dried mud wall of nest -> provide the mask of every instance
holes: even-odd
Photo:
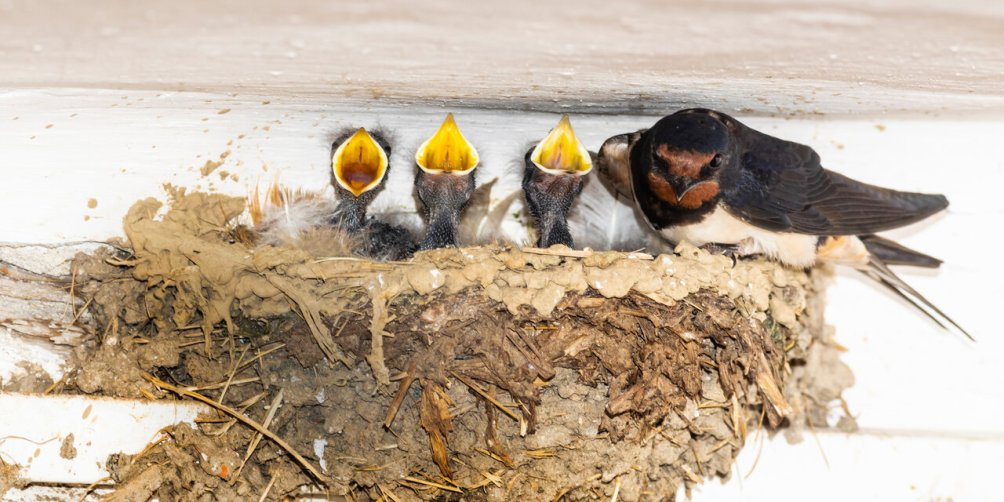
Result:
[[[207,418],[195,429],[177,426],[140,455],[114,458],[113,473],[122,499],[233,499],[266,493],[272,498],[305,490],[350,495],[356,500],[460,499],[469,500],[589,500],[618,494],[619,500],[662,500],[709,477],[729,477],[735,456],[756,428],[826,426],[829,405],[853,381],[823,323],[823,290],[828,271],[795,271],[761,260],[734,260],[683,245],[670,255],[490,247],[427,251],[404,263],[382,263],[323,254],[344,238],[334,229],[317,229],[290,246],[254,246],[254,233],[233,224],[244,208],[243,200],[214,195],[176,193],[167,213],[155,218],[162,204],[152,199],[138,202],[124,220],[130,254],[79,256],[75,267],[84,279],[80,294],[90,301],[96,337],[63,391],[171,399],[179,396],[154,382],[170,382],[244,414],[289,444],[285,448],[222,413]]]

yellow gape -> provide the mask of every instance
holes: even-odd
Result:
[[[437,132],[420,146],[416,154],[416,163],[423,171],[434,174],[446,172],[457,175],[469,174],[479,164],[479,156],[477,150],[461,133],[451,112],[446,118]]]
[[[558,124],[550,132],[535,148],[531,154],[530,159],[538,168],[549,174],[568,174],[585,175],[592,169],[593,165],[589,152],[577,138],[572,128],[568,115],[563,115]]]
[[[337,184],[357,197],[378,186],[386,174],[388,162],[387,154],[379,144],[364,128],[360,128],[336,149],[332,158],[332,167]]]

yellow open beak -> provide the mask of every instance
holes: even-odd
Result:
[[[332,167],[337,183],[357,197],[368,191],[377,187],[386,175],[388,163],[387,154],[379,144],[364,128],[360,128],[337,148],[333,154],[332,161]]]
[[[535,148],[531,154],[530,159],[539,169],[550,174],[567,174],[586,175],[593,167],[591,156],[588,151],[576,136],[572,128],[568,115],[563,115],[558,124]]]
[[[479,164],[479,155],[476,149],[461,133],[451,112],[449,113],[438,131],[420,146],[416,154],[416,163],[424,171],[431,173],[438,173],[447,172],[457,175],[463,175],[472,171]]]

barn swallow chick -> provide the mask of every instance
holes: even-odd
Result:
[[[332,175],[337,199],[339,203],[337,214],[341,226],[349,231],[358,231],[365,225],[367,208],[381,188],[389,167],[389,157],[390,147],[380,135],[370,133],[364,128],[360,128],[353,133],[337,139],[332,145]]]
[[[363,253],[374,258],[398,260],[407,257],[415,250],[409,234],[404,229],[367,217],[366,212],[369,205],[382,188],[389,168],[390,145],[378,132],[370,133],[364,128],[360,128],[353,133],[345,134],[333,143],[331,160],[333,185],[338,203],[334,219],[336,224],[351,234],[358,234],[364,237]]]
[[[474,170],[480,161],[477,150],[461,133],[450,112],[437,132],[420,146],[415,157],[418,168],[415,181],[418,196],[426,208],[428,219],[427,235],[419,248],[425,250],[453,246],[457,245],[457,232],[460,215],[475,189]]]
[[[901,296],[941,326],[949,326],[971,339],[968,333],[889,269],[888,264],[938,267],[940,261],[873,234],[920,221],[946,208],[949,201],[942,195],[901,192],[862,183],[821,167],[819,155],[809,147],[763,134],[722,113],[704,109],[688,109],[663,118],[650,129],[613,137],[605,142],[599,154],[600,171],[625,194],[631,194],[649,224],[666,239],[676,244],[684,240],[698,246],[728,245],[739,256],[760,254],[794,267],[807,267],[823,262],[852,266]]]
[[[535,220],[538,234],[537,247],[544,248],[557,244],[574,247],[567,223],[567,215],[572,203],[582,190],[586,175],[591,171],[593,164],[590,153],[576,137],[567,115],[563,115],[559,122],[542,141],[526,153],[524,175],[522,185],[527,205]]]

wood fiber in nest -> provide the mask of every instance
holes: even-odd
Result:
[[[310,487],[363,500],[457,498],[468,500],[554,499],[589,500],[618,493],[619,500],[670,500],[680,487],[731,474],[733,460],[754,428],[826,426],[827,406],[853,381],[823,323],[823,289],[829,272],[793,270],[764,260],[734,260],[682,244],[671,254],[656,256],[634,253],[482,247],[425,251],[408,262],[383,263],[343,256],[317,256],[307,252],[343,238],[336,230],[318,229],[305,234],[300,245],[256,246],[234,223],[243,210],[243,199],[178,191],[168,212],[156,218],[162,204],[152,199],[138,202],[124,219],[130,257],[80,256],[76,266],[85,279],[80,293],[91,301],[97,339],[72,383],[83,392],[170,397],[140,377],[145,371],[199,390],[262,421],[266,406],[280,390],[284,399],[269,428],[322,469],[324,479],[311,479],[276,444],[262,442],[238,476],[223,480],[218,470],[193,469],[174,449],[192,448],[203,435],[209,452],[228,447],[243,457],[255,434],[221,416],[184,435],[186,446],[178,446],[178,430],[120,473],[123,487],[139,476],[162,481],[156,492],[161,498],[238,497],[266,491],[273,497]],[[209,490],[222,480],[233,490]]]

